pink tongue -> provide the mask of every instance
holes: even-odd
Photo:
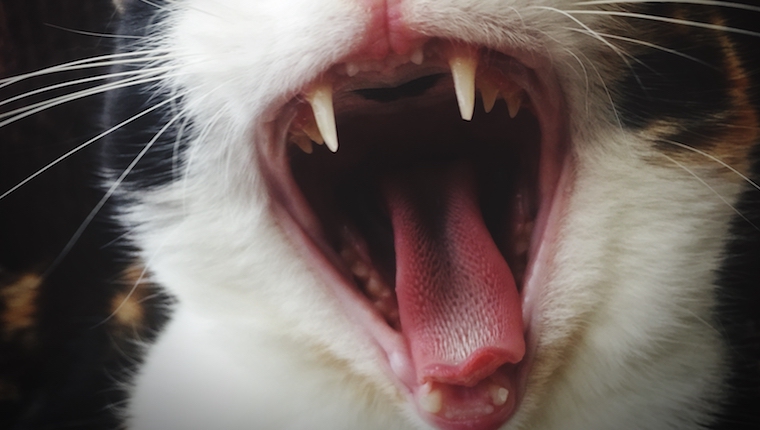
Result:
[[[503,364],[520,362],[525,351],[520,300],[513,276],[507,263],[498,250],[485,225],[477,201],[474,176],[469,165],[460,164],[440,164],[395,175],[384,183],[384,194],[390,211],[394,234],[396,258],[396,286],[402,331],[409,344],[419,382],[433,381],[458,385],[473,386],[490,375]]]

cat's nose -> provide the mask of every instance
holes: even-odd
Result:
[[[428,38],[407,27],[403,15],[402,0],[360,0],[364,7],[362,11],[366,19],[365,38],[365,46],[360,50],[365,57],[372,59],[382,59],[392,53],[407,55],[420,46]]]

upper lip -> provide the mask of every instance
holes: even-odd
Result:
[[[350,269],[345,267],[345,260],[339,255],[320,221],[289,171],[290,152],[296,145],[306,152],[313,151],[313,142],[324,143],[333,152],[342,150],[334,115],[362,108],[361,91],[382,88],[396,88],[420,78],[451,70],[460,114],[463,119],[469,120],[474,115],[476,90],[480,92],[483,105],[488,110],[497,95],[504,98],[510,116],[514,117],[520,108],[529,109],[538,120],[541,132],[540,142],[541,152],[535,198],[540,209],[534,219],[536,227],[530,239],[529,260],[532,264],[543,235],[561,166],[564,162],[565,153],[562,139],[564,124],[559,113],[560,99],[553,76],[526,67],[519,59],[480,47],[431,39],[422,49],[422,62],[418,50],[406,56],[391,56],[379,61],[339,63],[317,77],[297,96],[283,106],[270,134],[269,144],[258,148],[263,157],[262,169],[268,181],[276,210],[283,210],[281,222],[297,243],[302,244],[309,258],[323,262],[323,274],[340,300],[346,303],[345,309],[364,324],[386,356],[386,364],[391,372],[396,375],[407,393],[414,395],[415,387],[419,384],[409,357],[410,353],[403,337],[389,323],[387,315],[382,315],[356,288],[346,287],[352,283]],[[527,308],[523,317],[528,327],[531,316]],[[523,362],[521,372],[527,371]]]

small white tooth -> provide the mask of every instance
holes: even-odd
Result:
[[[479,80],[478,83],[479,90],[480,90],[485,112],[488,113],[491,111],[496,101],[499,94],[499,90],[497,86],[486,80]]]
[[[346,63],[345,68],[346,66],[346,72],[349,77],[353,77],[359,73],[360,72],[360,68],[358,64],[354,63]]]
[[[313,111],[317,126],[326,145],[332,152],[337,152],[338,148],[338,144],[337,131],[334,112],[332,96],[332,88],[330,84],[323,83],[315,87],[307,97]]]
[[[369,266],[361,261],[356,261],[351,268],[353,274],[357,277],[363,280],[367,280],[370,275],[370,270]]]
[[[477,57],[473,55],[469,55],[457,53],[449,59],[456,95],[462,119],[469,121],[473,117],[475,98],[475,77],[477,66]]]
[[[410,59],[412,63],[416,64],[417,65],[421,65],[424,61],[424,52],[422,47],[418,47],[412,54]]]
[[[310,154],[313,152],[313,148],[312,141],[307,135],[295,135],[291,136],[291,141],[296,144],[299,148],[305,152],[305,153]]]
[[[381,299],[386,298],[390,295],[390,291],[380,280],[377,273],[372,273],[366,283],[365,290],[374,298]]]
[[[509,396],[509,392],[506,388],[495,385],[490,387],[490,392],[493,403],[497,406],[501,406],[505,404]]]
[[[510,117],[511,118],[515,118],[519,112],[522,104],[522,96],[520,92],[507,95],[506,100]]]
[[[421,409],[431,414],[435,414],[441,411],[442,407],[442,396],[440,390],[424,390],[420,394],[419,398],[419,402]]]

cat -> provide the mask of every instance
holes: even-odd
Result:
[[[114,3],[121,17],[104,105],[102,147],[104,207],[96,213],[120,225],[115,248],[129,264],[129,287],[151,283],[172,298],[158,307],[168,320],[149,337],[137,339],[140,362],[115,379],[127,394],[117,411],[128,429],[376,429],[511,430],[756,428],[760,425],[757,326],[758,184],[757,150],[760,139],[756,46],[758,5],[707,1],[367,0],[119,0]],[[148,295],[138,288],[120,297],[112,310],[116,317]]]

